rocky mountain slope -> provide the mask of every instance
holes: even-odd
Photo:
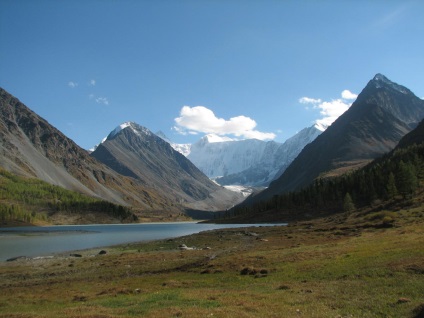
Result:
[[[210,187],[203,187],[198,185],[204,180],[193,183],[184,176],[181,181],[186,191],[185,196],[181,201],[179,191],[171,191],[172,186],[164,183],[156,183],[152,182],[154,174],[163,175],[164,171],[154,164],[155,157],[150,157],[150,161],[142,167],[153,170],[146,170],[146,177],[142,177],[137,173],[126,173],[124,169],[119,172],[100,162],[47,122],[6,91],[0,88],[0,167],[6,170],[21,176],[37,178],[55,185],[115,203],[134,207],[141,211],[182,211],[188,208],[213,208],[217,209],[230,207],[241,199],[238,194],[225,190],[213,184],[205,177]],[[197,170],[188,164],[183,156],[175,156],[172,149],[162,155],[168,156],[181,161],[181,167],[172,172],[176,179],[179,173],[183,173],[183,165],[188,166],[184,172]],[[132,144],[128,142],[126,150],[131,151]],[[133,135],[130,142],[139,143]],[[219,202],[218,206],[214,206],[214,202]]]
[[[148,188],[130,178],[124,177],[88,155],[88,152],[81,148],[45,120],[32,111],[11,94],[0,88],[0,167],[19,175],[27,177],[34,177],[61,187],[120,204],[134,206],[141,209],[158,209],[168,205],[171,201],[153,189]]]
[[[225,209],[242,200],[242,196],[217,185],[206,176],[182,154],[174,150],[168,143],[146,128],[132,122],[128,122],[121,125],[109,134],[105,141],[100,144],[90,155],[102,162],[120,174],[134,178],[146,185],[164,193],[169,197],[187,207],[198,210],[207,210],[211,211]]]
[[[279,178],[270,184],[270,187],[253,198],[247,199],[246,204],[272,198],[276,194],[297,190],[309,184],[318,177],[328,177],[342,174],[348,171],[362,166],[394,148],[402,137],[412,130],[424,118],[424,101],[418,98],[408,89],[391,81],[381,74],[377,74],[367,85],[350,108],[332,124],[329,128],[303,149],[299,155]]]
[[[399,142],[395,149],[408,147],[414,144],[418,145],[423,143],[424,141],[424,120],[419,123],[419,124],[416,128],[403,137]]]

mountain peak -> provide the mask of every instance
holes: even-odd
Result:
[[[314,127],[320,131],[322,132],[326,130],[326,129],[330,126],[324,123],[320,122],[321,123],[315,123]]]
[[[159,130],[160,131],[156,132],[156,135],[165,141],[171,144],[172,143],[171,141],[166,135],[163,131]]]
[[[159,189],[168,199],[172,207],[175,203],[189,209],[209,211],[226,209],[243,198],[238,194],[221,188],[210,180],[184,156],[172,148],[170,144],[146,128],[132,122],[125,122],[114,129],[109,135],[106,141],[93,152],[91,156],[107,165],[120,174],[132,178],[153,189]],[[164,204],[164,209],[169,209]]]
[[[132,130],[135,134],[140,136],[140,135],[144,134],[145,135],[149,135],[152,133],[146,128],[141,126],[134,122],[124,122],[118,126],[108,135],[107,139],[112,139],[118,135],[121,131],[128,128]]]
[[[210,143],[224,142],[229,141],[234,141],[234,140],[228,137],[224,137],[214,134],[208,134],[201,138]]]
[[[173,142],[166,136],[164,132],[160,131],[159,131],[157,132],[156,133],[156,137],[157,136],[166,142],[170,144],[173,149],[182,154],[186,157],[190,154],[191,148],[191,144],[178,144]]]
[[[206,145],[206,144],[219,143],[224,142],[233,141],[235,140],[224,136],[224,137],[214,134],[207,134],[198,140],[194,145],[196,147],[202,147]]]
[[[120,131],[128,127],[130,127],[132,122],[125,122],[123,123],[118,126],[112,131],[111,132],[108,137],[108,138],[112,138],[117,135]]]
[[[349,109],[342,115],[324,132],[312,142],[305,147],[291,164],[278,179],[271,183],[268,188],[250,200],[249,203],[269,199],[276,195],[298,190],[313,183],[318,178],[328,178],[343,174],[360,167],[390,151],[396,146],[401,138],[415,127],[424,117],[424,101],[418,98],[408,89],[391,81],[381,74],[377,74],[367,85]]]
[[[108,136],[102,139],[100,143],[89,149],[90,152],[94,152],[100,144],[103,144],[106,140],[110,140],[114,138],[123,130],[129,127],[136,135],[141,136],[142,134],[147,135],[151,135],[152,133],[148,129],[137,124],[138,123],[128,121],[121,124],[111,131]]]
[[[387,77],[380,73],[378,73],[374,76],[373,80],[376,81],[388,82],[392,83]]]
[[[389,87],[403,94],[407,94],[411,91],[405,87],[393,82],[387,78],[387,77],[380,73],[379,73],[374,76],[374,77],[372,81],[376,88]]]

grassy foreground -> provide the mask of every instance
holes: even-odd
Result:
[[[0,263],[0,317],[156,317],[424,317],[424,213],[421,207],[409,211],[344,214],[308,222],[299,222],[286,227],[269,227],[217,230],[179,238],[107,248],[107,254],[99,255],[97,250],[79,252],[83,257],[58,255],[51,259],[20,260]],[[182,250],[178,246],[183,244],[194,249]]]

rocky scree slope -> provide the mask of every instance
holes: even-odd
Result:
[[[6,170],[21,176],[32,177],[72,190],[119,204],[133,206],[143,210],[150,209],[161,209],[172,206],[173,202],[160,192],[145,186],[133,178],[124,177],[89,155],[87,151],[81,148],[55,128],[6,91],[0,88],[0,166]]]
[[[166,193],[167,196],[186,207],[191,209],[212,211],[226,209],[239,202],[243,199],[241,194],[230,191],[214,183],[183,155],[172,148],[170,144],[146,128],[132,122],[128,122],[121,125],[109,134],[105,141],[99,144],[91,156],[102,162],[120,174],[134,178],[146,186],[151,187],[162,193]]]

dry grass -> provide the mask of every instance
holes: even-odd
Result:
[[[216,230],[175,239],[128,245],[108,249],[107,255],[97,255],[97,251],[82,251],[83,258],[60,256],[53,259],[19,261],[0,264],[0,288],[5,292],[0,295],[0,317],[242,317],[412,317],[424,302],[424,213],[418,209],[389,213],[394,220],[395,227],[383,228],[381,216],[344,215],[308,222],[300,222],[287,227],[266,227],[243,229]],[[181,251],[177,248],[181,243],[198,249]]]

